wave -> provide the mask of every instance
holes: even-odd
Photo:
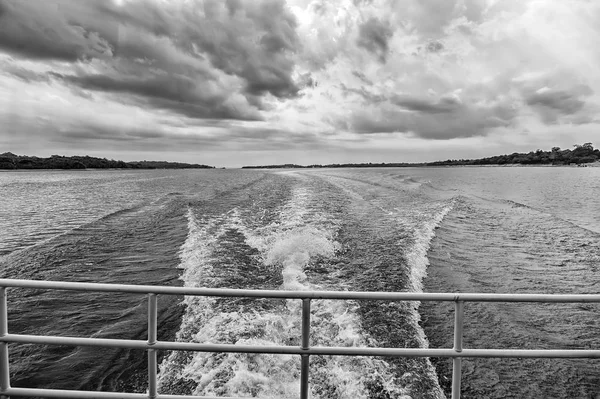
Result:
[[[520,202],[515,201],[507,199],[505,199],[501,201],[503,202],[517,208],[525,208],[533,210],[538,212],[542,212],[540,210]]]
[[[415,292],[423,292],[423,281],[427,275],[427,269],[429,265],[429,260],[427,256],[432,241],[435,236],[435,231],[440,225],[445,217],[453,208],[454,202],[443,207],[432,216],[427,215],[426,219],[416,228],[414,232],[416,239],[412,247],[406,251],[406,257],[409,263],[409,290]],[[421,315],[419,312],[420,302],[413,302],[407,307],[410,314],[409,320],[415,325],[416,338],[421,348],[429,348],[429,341],[421,324]],[[431,361],[427,357],[425,372],[431,381],[439,381],[439,377]],[[441,386],[438,384],[433,390],[437,398],[445,398]]]
[[[392,174],[388,176],[355,174],[343,170],[316,174],[329,184],[328,194],[321,196],[323,200],[337,198],[336,203],[346,203],[342,230],[345,254],[340,254],[338,261],[342,268],[338,271],[338,266],[328,268],[339,277],[334,282],[336,290],[347,285],[349,289],[368,291],[422,291],[422,284],[429,263],[427,253],[437,228],[452,209],[456,200],[454,195],[443,198],[438,195],[430,196],[422,190],[413,190],[407,182],[414,182],[414,178]],[[389,346],[428,347],[428,341],[420,325],[419,302],[385,304],[362,303],[358,310],[362,327],[361,336],[367,338],[372,346]],[[439,385],[437,375],[429,360],[390,359],[390,368],[394,370],[393,386],[404,388],[404,394],[416,397],[443,398],[444,394]],[[336,190],[345,197],[341,200],[334,194]],[[414,376],[422,382],[415,383]]]
[[[481,200],[470,195],[460,198],[436,235],[436,241],[430,252],[431,266],[425,288],[433,292],[466,292],[576,294],[597,292],[597,266],[600,252],[596,235],[546,212],[501,199]],[[542,304],[534,306],[499,304],[473,304],[469,308],[470,327],[465,329],[465,342],[470,342],[469,346],[485,348],[562,349],[575,346],[585,348],[597,345],[597,335],[590,334],[589,326],[594,325],[596,315],[588,310],[565,304],[558,305]],[[477,393],[478,397],[505,398],[509,389],[512,397],[528,398],[551,397],[593,397],[598,391],[598,374],[594,367],[582,359],[576,363],[554,359],[523,359],[513,362],[499,362],[495,359],[464,359],[463,368],[470,376],[462,382],[466,392]],[[452,347],[452,318],[447,317],[452,306],[424,303],[421,307],[426,331],[432,343],[438,347]],[[446,391],[450,391],[451,370],[447,361],[438,361],[437,366]],[[502,379],[501,384],[490,384],[490,379]],[[556,376],[561,376],[561,381],[556,384]]]
[[[498,203],[502,205],[509,205],[511,208],[522,209],[526,211],[530,211],[543,217],[550,217],[556,220],[584,230],[599,237],[600,235],[600,231],[597,226],[593,224],[589,225],[578,218],[571,215],[559,215],[550,210],[540,208],[516,201],[508,199],[490,199],[477,197],[487,202]]]
[[[143,219],[143,215],[155,218],[159,215],[181,206],[183,197],[176,193],[170,193],[153,200],[141,202],[127,207],[94,215],[95,210],[84,209],[72,214],[70,220],[50,219],[44,215],[30,215],[31,220],[40,220],[38,225],[24,226],[19,226],[19,236],[6,240],[7,249],[0,248],[0,260],[10,255],[22,256],[21,252],[34,253],[41,247],[68,238],[76,239],[93,233],[95,229],[102,227],[105,228],[115,224],[121,226],[129,223],[135,223],[139,220]],[[41,229],[39,224],[45,225]],[[32,230],[27,233],[27,229]]]
[[[330,216],[316,211],[312,192],[299,186],[294,191],[291,199],[280,208],[278,219],[266,225],[251,227],[259,215],[236,208],[225,214],[206,220],[200,220],[191,208],[187,213],[189,234],[180,251],[182,278],[186,286],[215,286],[228,285],[231,276],[225,271],[231,263],[221,250],[234,235],[236,248],[253,253],[255,279],[253,289],[258,287],[264,274],[277,274],[279,283],[276,288],[288,290],[332,289],[326,283],[307,277],[306,269],[315,263],[331,261],[340,249],[340,245],[335,239],[337,222]],[[162,392],[182,392],[197,395],[259,396],[269,398],[297,398],[299,388],[300,356],[276,355],[172,352],[161,365],[159,379]],[[301,325],[301,300],[235,300],[195,297],[185,297],[186,312],[176,339],[183,341],[262,345],[300,345]],[[395,383],[387,361],[378,358],[317,356],[311,358],[310,383],[313,397],[334,398],[368,398],[373,387],[390,397],[403,397],[407,391]],[[335,301],[315,300],[312,305],[311,322],[311,344],[317,346],[374,346],[378,344],[363,331],[357,311],[359,305],[353,301]]]
[[[414,229],[415,241],[413,246],[406,251],[406,257],[409,261],[410,265],[410,290],[416,292],[423,292],[423,280],[427,275],[427,269],[429,262],[427,255],[432,241],[435,235],[435,229],[440,225],[444,218],[452,209],[454,205],[454,201],[443,207],[440,210],[433,214],[433,218],[430,214],[423,215],[421,223]]]

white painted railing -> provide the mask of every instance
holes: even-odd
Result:
[[[583,294],[579,295],[509,294],[376,292],[245,290],[154,286],[0,279],[0,398],[28,396],[67,398],[139,398],[182,399],[186,398],[209,399],[205,397],[159,394],[157,388],[157,350],[179,350],[192,351],[279,354],[296,354],[301,356],[300,399],[306,399],[309,395],[309,355],[365,356],[406,357],[445,357],[453,359],[452,399],[460,399],[461,359],[482,357],[513,358],[600,358],[600,350],[536,350],[502,349],[464,349],[462,343],[464,302],[533,302],[556,303],[600,303],[600,295]],[[302,299],[301,346],[263,346],[157,341],[157,295],[186,295],[197,296]],[[336,347],[311,347],[309,339],[310,333],[310,301],[320,299],[345,300],[422,301],[455,302],[454,345],[453,349]],[[7,291],[9,287],[97,292],[118,292],[146,294],[148,298],[148,341],[9,334],[8,330],[7,311]],[[10,386],[8,343],[24,343],[141,349],[148,351],[148,390],[147,394],[66,390],[15,388]]]

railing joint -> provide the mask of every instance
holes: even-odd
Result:
[[[464,301],[459,300],[459,295],[456,295],[455,308],[454,335],[454,344],[453,349],[455,353],[461,353],[463,349],[463,330],[464,308]],[[460,399],[462,364],[462,357],[454,357],[452,363],[453,363],[452,380],[452,399]]]
[[[0,342],[0,391],[5,392],[10,388],[9,357],[8,346],[8,342]],[[3,286],[0,286],[0,337],[8,337],[8,318],[7,295],[7,288]],[[5,395],[3,397],[9,397]]]
[[[157,316],[158,312],[157,299],[157,295],[154,293],[148,293],[148,330],[147,334],[148,338],[147,343],[150,346],[154,346],[157,342]],[[155,399],[158,397],[157,382],[157,353],[156,349],[147,349],[148,377],[148,395],[149,399]]]
[[[308,351],[310,348],[310,312],[311,298],[302,298],[302,319],[301,344],[300,349]],[[300,399],[307,399],[309,395],[309,375],[310,355],[308,354],[301,354],[301,365],[300,388]]]

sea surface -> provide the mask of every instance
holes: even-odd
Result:
[[[414,168],[279,170],[21,171],[0,173],[0,278],[255,289],[534,293],[600,293],[600,168],[544,167],[456,167],[452,168]],[[313,300],[311,346],[452,347],[453,306],[438,303]],[[159,336],[161,340],[264,345],[299,345],[301,303],[293,300],[261,300],[159,296]],[[146,298],[140,295],[9,289],[9,332],[15,333],[146,340]],[[600,349],[600,306],[596,304],[465,304],[465,348]],[[161,393],[274,398],[298,398],[300,356],[160,352],[159,389]],[[145,392],[147,368],[145,351],[10,344],[11,386]],[[311,356],[311,398],[449,398],[451,365],[448,359],[423,359]],[[600,398],[600,360],[464,359],[462,398]]]

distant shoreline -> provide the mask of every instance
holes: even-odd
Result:
[[[336,166],[325,165],[313,167],[314,166],[286,166],[282,165],[262,166],[244,166],[240,169],[325,169],[354,168],[368,169],[369,168],[449,168],[472,167],[508,168],[533,167],[549,168],[554,167],[579,168],[584,167],[600,167],[600,161],[592,163],[580,164],[476,164],[454,165],[428,165],[418,164],[400,165],[388,164],[373,166],[350,165]]]
[[[549,151],[538,150],[527,153],[515,153],[495,156],[477,159],[450,159],[443,161],[412,163],[403,162],[395,163],[369,163],[316,164],[306,166],[295,164],[269,165],[255,166],[243,166],[242,169],[278,169],[301,168],[352,168],[395,167],[426,167],[437,166],[441,167],[458,166],[506,166],[510,167],[519,166],[581,166],[600,162],[600,150],[594,148],[592,143],[586,143],[582,145],[575,145],[573,150],[554,147]]]
[[[176,162],[158,161],[135,161],[131,162],[86,156],[70,156],[68,157],[56,155],[46,158],[31,156],[22,156],[7,152],[0,155],[0,170],[85,170],[89,169],[108,170],[112,169],[119,170],[148,169],[214,169],[214,166]]]
[[[600,161],[592,163],[582,164],[509,164],[461,165],[422,165],[418,164],[402,166],[392,165],[371,167],[373,166],[338,166],[334,167],[326,166],[314,167],[300,166],[296,167],[274,166],[256,166],[236,168],[218,168],[214,167],[204,168],[95,168],[73,169],[43,168],[0,169],[0,173],[7,172],[17,172],[30,173],[42,171],[47,172],[66,172],[70,171],[85,172],[108,171],[163,170],[186,170],[209,169],[217,170],[228,169],[234,170],[239,169],[259,170],[264,169],[273,170],[278,169],[282,170],[305,169],[329,169],[358,168],[362,169],[375,168],[473,168],[477,167],[498,168],[529,168],[533,167],[542,168],[552,168],[556,167],[573,168],[589,167],[594,168],[600,168]]]
[[[600,167],[600,150],[593,147],[591,142],[580,145],[575,145],[573,150],[554,147],[549,151],[538,150],[527,153],[515,153],[476,159],[450,159],[443,161],[425,162],[357,163],[314,164],[310,165],[286,164],[250,165],[241,167],[241,169],[302,169],[325,168],[379,168],[402,167],[441,167],[474,166],[514,167],[527,166],[570,166],[585,166]],[[125,161],[85,156],[66,156],[53,155],[47,158],[16,155],[10,152],[0,153],[0,170],[91,170],[176,169],[217,169],[213,166],[178,162],[158,161]]]
[[[30,173],[38,171],[51,172],[81,172],[112,171],[133,171],[140,170],[138,171],[157,170],[184,170],[213,169],[225,169],[223,168],[214,168],[216,167],[200,168],[192,167],[186,168],[182,167],[180,168],[92,168],[76,169],[54,168],[33,168],[11,169],[4,169],[0,168],[0,173],[7,172],[19,172]]]

